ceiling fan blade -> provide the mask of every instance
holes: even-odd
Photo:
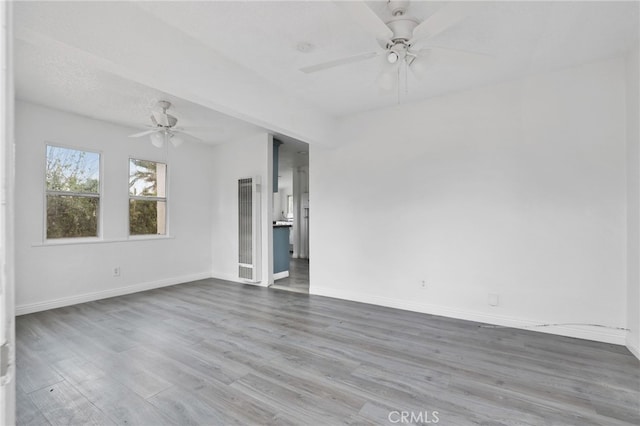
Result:
[[[413,31],[413,36],[411,42],[413,44],[418,41],[430,38],[440,33],[457,24],[478,11],[480,6],[479,2],[470,2],[472,3],[453,1],[449,1],[436,12],[424,21],[419,24]]]
[[[187,137],[186,141],[190,138],[198,141],[202,141],[202,139],[184,131],[182,128],[177,129],[173,128],[171,132],[173,138],[177,137],[180,141],[173,144],[177,147],[180,144],[186,139],[181,136],[185,136]],[[206,127],[206,129],[211,129],[208,127]]]
[[[367,31],[375,35],[378,40],[384,40],[385,42],[393,37],[393,33],[389,27],[368,7],[364,1],[342,1],[334,0],[334,4],[353,17],[360,26]]]
[[[493,57],[489,55],[481,53],[449,48],[437,47],[427,47],[416,52],[419,59],[423,59],[427,58],[436,62],[448,65],[461,66],[477,66],[487,64]]]
[[[152,130],[148,130],[141,132],[129,135],[128,137],[132,137],[134,138],[136,137],[140,137],[154,133],[158,131],[159,130],[156,129]]]
[[[360,54],[327,62],[315,65],[302,68],[299,70],[308,74],[339,66],[361,61],[373,58],[381,54],[378,52],[367,52],[369,53]]]
[[[169,120],[166,113],[159,112],[155,111],[152,111],[152,115],[155,119],[158,124],[165,127],[170,125]]]

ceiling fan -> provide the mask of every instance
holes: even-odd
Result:
[[[146,126],[151,129],[133,134],[128,137],[140,137],[149,135],[153,145],[159,148],[163,146],[167,141],[171,141],[174,147],[178,147],[183,143],[183,139],[177,136],[176,133],[188,134],[180,129],[175,127],[178,120],[175,116],[168,114],[167,111],[171,106],[170,101],[158,101],[156,110],[160,108],[161,112],[152,109],[150,117],[153,125]]]
[[[424,62],[432,51],[446,51],[450,55],[472,59],[487,56],[481,54],[440,47],[428,47],[420,48],[421,44],[460,22],[473,13],[478,4],[464,2],[450,1],[428,18],[421,22],[408,14],[410,0],[387,0],[387,7],[391,14],[391,19],[385,23],[363,1],[334,1],[336,5],[349,14],[364,28],[375,36],[382,49],[375,52],[367,52],[299,69],[305,73],[312,73],[339,66],[383,56],[386,66],[379,78],[381,88],[388,89],[400,67],[403,64],[419,78],[423,75],[426,67]]]

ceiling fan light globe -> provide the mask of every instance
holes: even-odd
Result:
[[[396,83],[397,77],[396,73],[391,70],[386,70],[379,74],[377,80],[377,84],[380,89],[384,91],[390,91],[394,88]]]
[[[173,146],[177,148],[177,147],[181,146],[184,142],[185,141],[181,138],[172,134],[170,137],[170,140]]]
[[[399,57],[399,56],[396,52],[392,51],[388,53],[386,57],[388,62],[392,64],[394,64],[398,61]]]
[[[427,75],[429,67],[428,66],[428,62],[427,58],[422,55],[413,60],[414,61],[410,64],[409,68],[414,76],[419,80],[421,80]]]
[[[154,133],[150,135],[151,143],[156,147],[160,148],[163,146],[164,142],[164,135],[160,133]]]

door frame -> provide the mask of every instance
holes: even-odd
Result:
[[[15,424],[16,391],[15,386],[15,305],[14,291],[15,287],[14,264],[14,201],[15,181],[14,103],[13,58],[13,2],[3,2],[0,6],[0,17],[2,21],[2,33],[0,47],[2,58],[2,66],[0,72],[2,82],[0,90],[0,111],[3,133],[0,139],[0,345],[3,345],[1,364],[4,375],[0,379],[0,424]]]

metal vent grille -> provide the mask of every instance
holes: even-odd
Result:
[[[252,280],[253,276],[253,268],[240,265],[239,268],[239,277],[244,279],[251,280]]]
[[[260,228],[259,219],[260,214],[259,205],[259,186],[254,178],[244,178],[238,180],[238,202],[239,226],[238,230],[239,246],[238,260],[239,258],[238,273],[240,278],[253,282],[257,282],[260,278],[259,269],[259,264],[260,258],[258,249],[260,245],[260,236],[258,232]]]

